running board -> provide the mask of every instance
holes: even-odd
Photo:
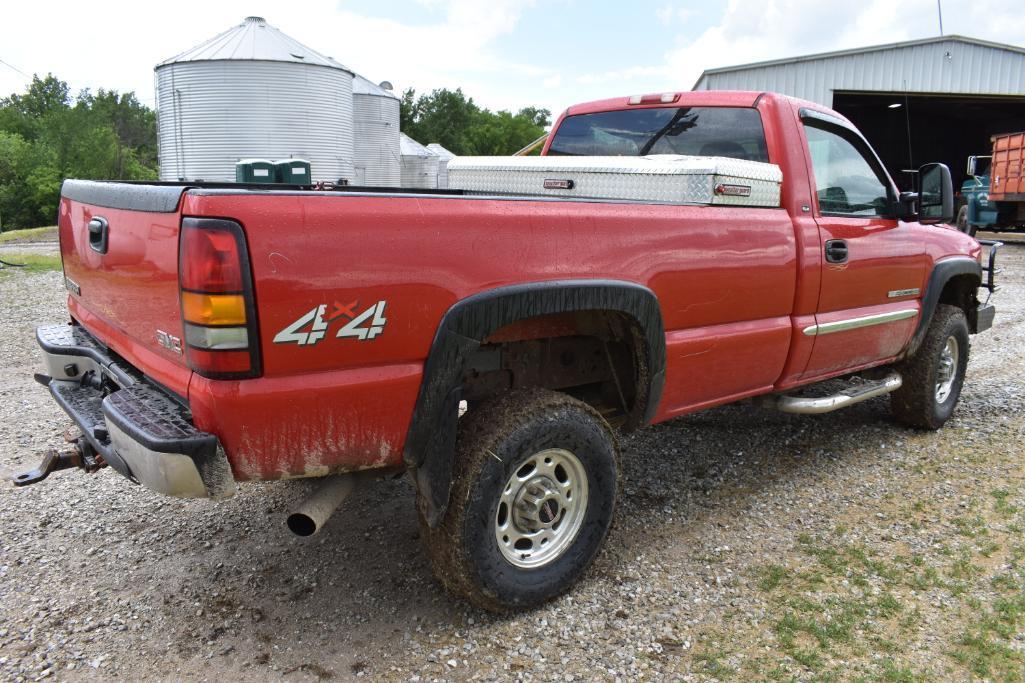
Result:
[[[820,397],[800,397],[783,395],[769,396],[763,398],[762,405],[767,405],[783,412],[799,414],[821,414],[830,412],[886,394],[893,392],[902,386],[902,379],[899,373],[893,372],[880,381],[859,385],[830,396]]]

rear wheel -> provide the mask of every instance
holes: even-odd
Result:
[[[955,306],[940,304],[937,308],[923,341],[915,356],[904,363],[901,368],[903,386],[891,395],[891,410],[898,420],[911,426],[932,430],[939,429],[950,417],[959,398],[963,383],[969,354],[969,334],[967,322],[963,311]]]
[[[590,565],[601,546],[611,523],[617,490],[617,447],[610,427],[592,407],[569,396],[546,390],[521,390],[474,407],[460,420],[450,504],[440,526],[432,530],[421,517],[421,533],[435,575],[448,589],[480,607],[494,611],[529,608],[551,599],[568,589]]]

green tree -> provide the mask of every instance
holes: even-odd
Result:
[[[62,180],[69,177],[89,179],[153,179],[157,178],[156,125],[154,112],[139,103],[134,94],[100,89],[95,95],[84,89],[73,100],[66,83],[49,74],[44,78],[34,77],[26,92],[0,99],[0,229],[27,227],[54,223]]]
[[[430,94],[417,97],[414,89],[404,91],[400,103],[400,128],[406,134],[424,144],[436,142],[458,155],[508,155],[520,149],[539,137],[551,122],[549,110],[528,106],[515,114],[506,111],[493,112],[479,106],[460,90],[435,89]]]

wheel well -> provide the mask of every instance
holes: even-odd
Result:
[[[975,294],[980,281],[974,274],[964,274],[951,277],[944,286],[937,303],[953,305],[963,309],[967,315],[977,304]]]
[[[638,399],[644,397],[648,371],[646,348],[641,327],[635,319],[621,312],[593,310],[541,315],[522,319],[500,328],[486,336],[478,350],[469,357],[461,379],[462,396],[469,405],[516,388],[537,387],[562,391],[592,405],[613,425],[629,429],[643,423],[643,407]]]

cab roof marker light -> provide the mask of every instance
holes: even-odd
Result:
[[[642,95],[635,95],[628,98],[628,105],[655,104],[659,103],[664,104],[676,102],[680,97],[680,93],[667,92],[669,93],[661,93]]]

